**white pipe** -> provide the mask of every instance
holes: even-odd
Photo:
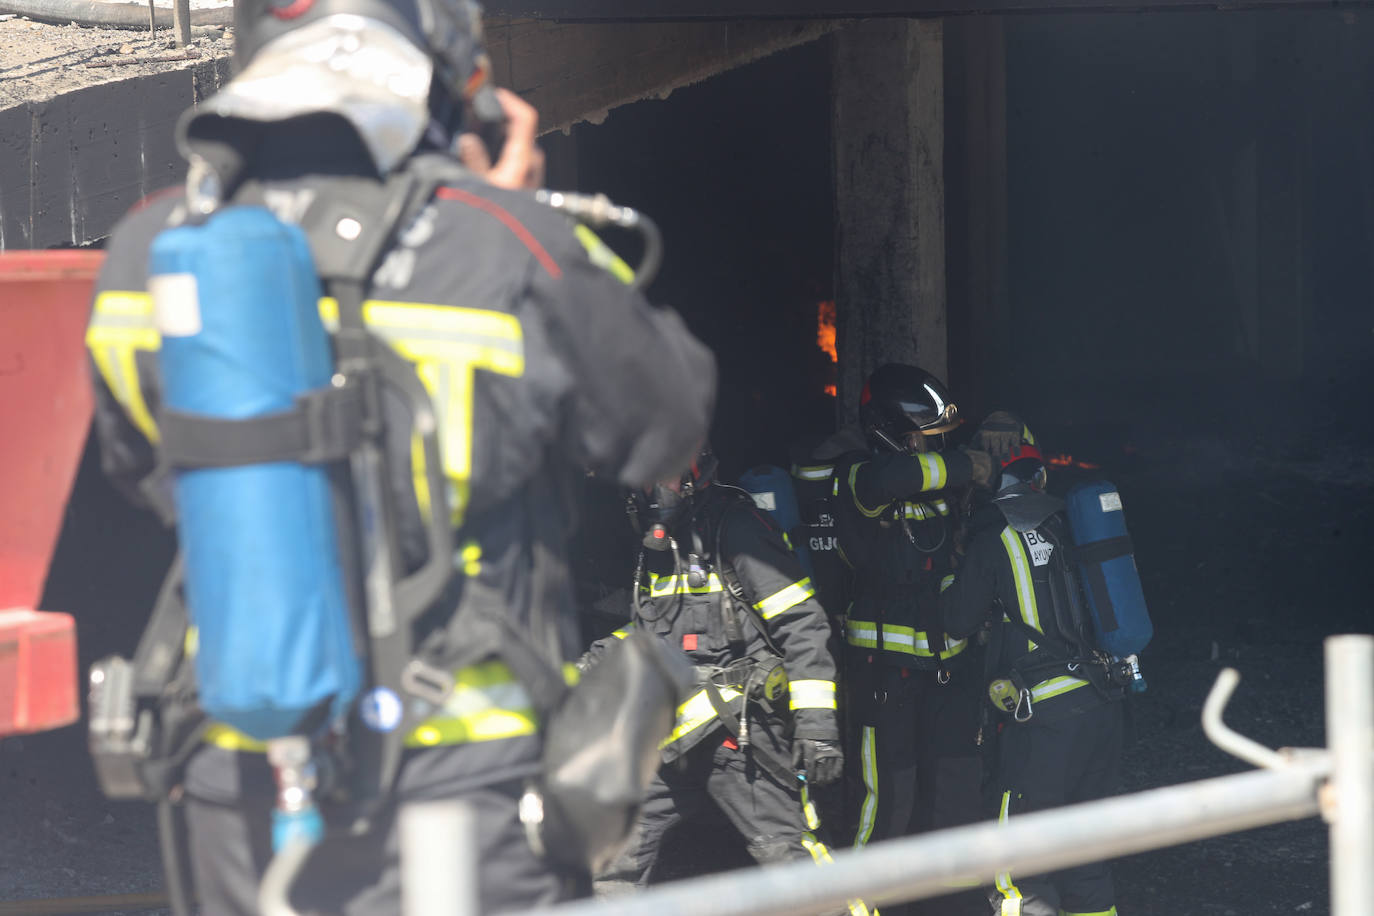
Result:
[[[1318,811],[1318,792],[1327,771],[1325,754],[1299,757],[1282,767],[1194,782],[1016,817],[1003,824],[987,823],[871,844],[862,850],[837,852],[831,865],[796,862],[677,882],[620,898],[574,902],[555,908],[559,916],[753,916],[780,916],[842,910],[849,899],[861,898],[871,905],[930,897],[971,885],[990,884],[998,872],[1033,874],[1315,815]]]
[[[1326,729],[1331,762],[1331,781],[1323,797],[1323,813],[1330,824],[1330,873],[1333,916],[1364,916],[1374,903],[1374,636],[1362,635],[1332,636],[1325,641],[1326,687]]]
[[[402,805],[399,814],[399,837],[402,916],[479,916],[478,869],[479,854],[477,820],[469,804],[459,801],[428,801]]]

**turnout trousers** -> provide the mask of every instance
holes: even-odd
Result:
[[[982,814],[982,761],[977,741],[980,686],[976,672],[980,666],[965,660],[949,673],[948,682],[941,684],[936,672],[850,659],[850,741],[846,764],[863,782],[852,794],[860,800],[854,846],[975,822]],[[881,907],[884,916],[904,913],[937,916],[982,916],[987,910],[982,892],[972,888],[929,900]]]
[[[649,885],[666,836],[674,827],[715,807],[743,837],[749,854],[761,865],[799,859],[825,864],[830,861],[830,850],[817,835],[820,824],[813,807],[797,785],[784,786],[731,743],[721,744],[720,734],[708,737],[677,760],[663,765],[647,791],[638,819],[625,848],[595,882],[597,896],[612,896]],[[867,916],[868,910],[861,901],[851,901],[847,912],[853,916]]]
[[[998,741],[997,768],[993,784],[999,820],[1058,806],[1095,800],[1116,793],[1119,784],[1123,728],[1122,702],[1103,702],[1078,710],[1043,717],[1039,711],[1026,723],[1007,722]],[[1047,875],[1020,877],[1007,872],[998,875],[995,887],[988,892],[994,916],[1115,916],[1115,896],[1109,864],[1091,863]]]
[[[299,913],[350,916],[398,916],[401,911],[396,822],[397,802],[451,799],[468,802],[478,821],[480,912],[489,913],[528,909],[587,894],[590,877],[548,864],[531,850],[516,811],[526,776],[535,772],[537,744],[533,739],[516,738],[473,744],[408,751],[391,797],[383,804],[370,831],[355,837],[333,828],[312,852],[292,886],[290,902]],[[218,916],[258,916],[257,887],[271,859],[271,811],[274,801],[273,777],[264,754],[205,747],[192,757],[185,777],[185,809],[191,869],[201,912]],[[326,806],[322,809],[330,828],[345,827],[349,813]],[[492,769],[503,758],[506,769]],[[500,781],[491,781],[492,773],[501,773]]]

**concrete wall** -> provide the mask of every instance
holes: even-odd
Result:
[[[184,109],[212,93],[228,76],[229,58],[200,61],[188,67],[97,84],[0,110],[0,238],[0,250],[85,245],[105,237],[119,216],[146,194],[176,182],[184,175],[184,162],[175,150],[173,137],[176,120]]]

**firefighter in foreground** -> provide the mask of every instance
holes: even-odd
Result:
[[[677,725],[662,748],[663,761],[626,848],[596,880],[598,894],[615,894],[649,883],[668,830],[714,804],[741,834],[753,859],[762,864],[801,858],[826,863],[831,855],[817,833],[821,825],[807,790],[838,781],[844,764],[837,723],[835,665],[826,645],[830,629],[811,582],[779,529],[744,491],[715,481],[716,460],[708,446],[680,481],[632,494],[632,520],[644,539],[637,563],[631,624],[592,645],[582,664],[592,665],[607,647],[639,627],[684,651],[696,667],[698,686],[679,707]],[[862,901],[852,901],[848,912],[867,913]]]
[[[980,814],[980,760],[976,743],[978,682],[968,641],[947,638],[939,619],[938,582],[950,570],[956,504],[970,485],[990,483],[993,461],[984,451],[944,449],[945,438],[960,422],[956,405],[941,381],[916,366],[886,363],[871,374],[860,395],[860,421],[869,448],[836,466],[835,511],[840,548],[854,566],[853,600],[847,612],[845,665],[852,755],[864,786],[854,845],[972,822]],[[920,910],[941,914],[977,912],[983,903],[974,892],[963,892],[951,897],[911,905]]]
[[[195,227],[220,205],[251,200],[306,232],[317,265],[351,269],[349,248],[399,213],[402,217],[355,288],[326,286],[319,314],[341,354],[349,342],[381,339],[380,349],[352,352],[378,365],[402,355],[434,406],[435,424],[411,423],[420,414],[386,389],[368,420],[386,424],[378,449],[393,472],[380,489],[397,522],[373,551],[371,570],[439,568],[443,592],[396,633],[414,639],[411,654],[399,659],[409,689],[358,694],[346,684],[306,718],[339,745],[371,730],[397,740],[398,770],[361,821],[348,799],[317,796],[326,829],[292,883],[291,903],[301,911],[358,914],[399,913],[396,812],[407,799],[467,800],[480,823],[480,910],[496,912],[552,903],[588,889],[586,868],[554,863],[533,852],[516,804],[540,768],[541,706],[530,678],[532,653],[555,670],[578,651],[563,539],[570,525],[566,485],[588,467],[637,487],[680,474],[704,436],[713,400],[714,360],[671,311],[650,308],[640,294],[599,267],[608,252],[592,237],[515,187],[527,185],[535,155],[533,111],[508,94],[500,98],[508,139],[487,180],[460,166],[449,150],[468,127],[490,66],[480,44],[480,9],[466,0],[241,0],[236,6],[235,77],[180,124],[180,143],[192,164],[188,192],[157,196],[120,222],[109,245],[88,337],[97,372],[99,438],[105,471],[143,495],[167,492],[152,474],[161,465],[205,467],[217,448],[294,456],[276,464],[300,475],[285,496],[300,492],[313,466],[349,471],[340,446],[372,434],[345,423],[299,424],[313,457],[171,416],[164,356],[209,325],[208,297],[240,280],[272,280],[273,271],[246,268],[239,248],[223,252],[224,283],[186,283],[187,274],[167,273],[155,315],[149,294],[149,245],[166,226]],[[199,742],[164,787],[183,800],[195,894],[207,914],[256,914],[258,885],[272,856],[274,819],[326,777],[297,761],[265,760],[264,743],[220,720],[195,732]],[[202,705],[209,701],[200,660],[232,651],[207,631],[209,604],[190,585],[189,568],[206,560],[184,549],[194,518],[180,516],[191,622],[199,627],[196,679]],[[263,608],[232,688],[252,689],[265,648],[281,630],[275,610]],[[427,556],[427,519],[453,536],[451,554]],[[355,623],[353,652],[388,622],[371,604],[366,627]],[[807,696],[832,704],[826,667]],[[427,189],[417,200],[389,196],[394,185]],[[223,580],[231,592],[254,585],[241,575]],[[383,190],[395,212],[368,209]],[[178,419],[180,454],[171,454],[171,420]],[[292,335],[249,334],[265,347]],[[270,440],[268,423],[244,427]],[[349,652],[347,628],[335,654]],[[288,787],[285,772],[306,778]]]
[[[1089,801],[1114,793],[1118,784],[1122,739],[1122,687],[1114,685],[1085,642],[1086,623],[1075,611],[1079,590],[1064,557],[1070,539],[1062,502],[1044,492],[1047,469],[1028,429],[1023,444],[1005,455],[996,497],[976,497],[968,527],[967,547],[954,579],[943,590],[940,603],[948,633],[966,639],[985,625],[990,626],[983,706],[995,709],[996,722],[986,728],[989,738],[998,733],[993,787],[999,819],[1061,805]],[[1047,876],[1000,875],[989,893],[990,913],[1006,916],[1115,916],[1113,881],[1107,863],[1092,863]],[[984,433],[981,429],[973,443],[981,444]]]

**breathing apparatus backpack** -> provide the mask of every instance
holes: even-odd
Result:
[[[1104,481],[1076,485],[1069,492],[1062,511],[1033,525],[1007,520],[1028,542],[1041,541],[1049,551],[1048,564],[1052,608],[1041,610],[1039,631],[1008,613],[1009,627],[1037,646],[1013,664],[1010,678],[991,678],[990,695],[994,704],[1024,721],[1031,715],[1026,698],[1032,685],[1059,670],[1087,679],[1101,694],[1119,697],[1120,691],[1143,692],[1146,688],[1138,658],[1152,632],[1122,515],[1120,497],[1114,485]],[[1104,565],[1122,560],[1130,564],[1129,575],[1119,567],[1104,570]],[[989,665],[995,664],[1002,651],[997,645],[988,652]]]
[[[381,414],[383,388],[406,404],[423,451],[430,492],[445,492],[433,406],[413,367],[368,331],[361,315],[366,284],[401,221],[430,196],[435,182],[402,172],[385,183],[358,178],[321,178],[310,188],[321,203],[308,224],[291,225],[256,203],[263,189],[244,182],[222,206],[158,233],[150,248],[149,285],[158,327],[158,472],[146,492],[164,494],[163,516],[176,521],[180,549],[134,659],[105,658],[92,669],[90,741],[102,787],[109,797],[165,800],[207,728],[231,729],[266,746],[281,789],[299,788],[305,803],[277,813],[273,843],[317,839],[322,829],[311,791],[325,779],[315,768],[319,738],[346,734],[352,769],[328,789],[365,803],[383,797],[399,765],[403,737],[433,706],[400,697],[441,694],[446,688],[414,655],[411,622],[439,596],[452,574],[452,529],[444,500],[430,501],[425,562],[409,574],[402,568]],[[320,312],[328,302],[336,325],[332,343]],[[346,218],[350,231],[332,231]]]
[[[395,235],[433,195],[435,186],[468,177],[442,159],[419,158],[384,182],[349,176],[314,176],[299,228],[257,205],[267,194],[251,181],[236,186],[230,201],[202,218],[162,231],[151,247],[149,284],[160,326],[159,471],[144,487],[168,521],[176,520],[180,547],[132,661],[110,656],[92,666],[89,740],[101,787],[108,797],[156,801],[172,909],[191,913],[184,831],[171,803],[185,763],[211,728],[231,728],[264,742],[279,785],[273,847],[314,843],[324,831],[315,796],[363,803],[351,829],[363,830],[390,790],[408,733],[442,704],[453,688],[452,675],[417,655],[412,625],[437,602],[455,574],[449,501],[428,500],[423,563],[409,570],[401,553],[393,479],[386,443],[402,435],[420,443],[428,493],[447,493],[433,404],[414,367],[368,328],[362,316],[368,282]],[[552,625],[527,635],[502,615],[490,632],[458,648],[476,661],[498,653],[529,693],[547,737],[542,768],[519,805],[530,843],[543,845],[551,859],[581,868],[603,866],[627,834],[691,676],[689,665],[653,640],[625,640],[609,654],[596,674],[570,690],[559,658],[546,657]],[[553,607],[567,567],[536,540],[531,575],[536,607]],[[382,394],[405,405],[411,428],[388,430]],[[170,506],[158,499],[170,478]]]
[[[814,576],[814,570],[800,508],[791,475],[785,469],[772,465],[761,465],[750,469],[740,476],[738,483],[739,488],[749,493],[758,507],[768,512],[784,533],[788,544],[801,562],[808,576]]]

